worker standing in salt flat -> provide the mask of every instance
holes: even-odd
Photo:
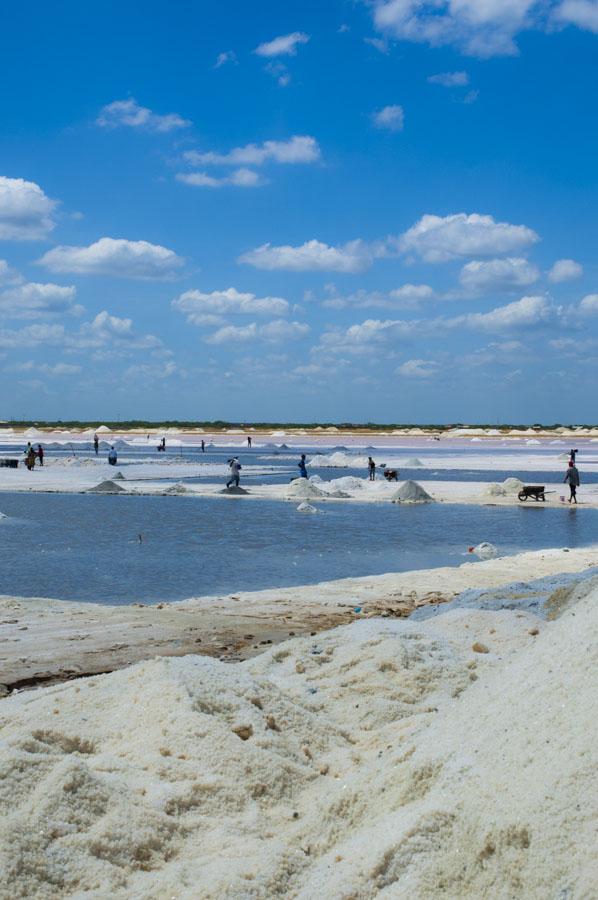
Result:
[[[369,481],[375,481],[375,477],[376,463],[370,455],[368,458]]]
[[[308,478],[308,475],[306,467],[306,455],[301,453],[301,457],[298,466],[301,479],[302,478]]]
[[[239,487],[240,479],[240,471],[242,467],[237,457],[234,457],[228,461],[230,473],[229,479],[226,484],[227,489],[234,485],[235,487]]]
[[[99,450],[99,439],[97,434],[94,434],[93,442],[95,454],[97,457]]]
[[[573,502],[577,504],[576,490],[580,483],[580,476],[577,468],[571,460],[563,482],[568,483],[570,491],[569,503]]]
[[[37,454],[36,454],[39,461],[39,464],[42,468],[44,464],[44,452],[43,448],[41,444],[38,444]]]

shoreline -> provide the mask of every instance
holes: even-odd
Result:
[[[580,573],[598,564],[598,544],[587,548],[540,550],[448,567],[345,579],[298,587],[278,588],[220,596],[197,597],[154,605],[109,605],[47,599],[0,596],[0,619],[3,635],[0,645],[0,683],[6,691],[54,683],[94,674],[110,672],[153,657],[197,655],[214,657],[229,663],[242,661],[290,638],[313,635],[362,618],[406,618],[422,606],[447,603],[467,589],[493,589],[519,582],[527,583],[545,576]]]

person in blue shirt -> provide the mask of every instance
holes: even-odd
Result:
[[[115,446],[112,446],[108,454],[108,463],[111,465],[115,466],[117,463],[117,453],[114,447]]]
[[[300,477],[304,478],[308,478],[308,475],[306,467],[306,455],[302,453],[300,460],[298,464],[299,471],[300,473]]]

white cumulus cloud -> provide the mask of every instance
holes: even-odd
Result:
[[[290,34],[279,36],[268,42],[264,42],[257,47],[254,52],[259,56],[269,58],[280,56],[292,56],[296,55],[297,47],[309,41],[309,36],[302,32],[292,32]]]
[[[225,290],[208,292],[202,292],[198,290],[190,290],[183,293],[171,303],[174,308],[185,315],[189,323],[201,326],[219,324],[224,316],[237,315],[286,315],[289,310],[289,304],[285,299],[276,297],[258,297],[252,293],[240,292],[232,287]]]
[[[539,240],[537,233],[526,226],[494,221],[493,217],[489,215],[459,213],[443,217],[435,215],[425,215],[399,238],[399,247],[403,252],[416,254],[428,262],[437,263],[460,257],[489,256],[500,255],[523,250]]]
[[[418,359],[410,359],[397,368],[397,373],[403,377],[421,379],[427,379],[432,377],[437,373],[439,368],[438,364],[430,360]]]
[[[204,339],[207,343],[214,344],[245,343],[257,340],[273,343],[281,343],[306,337],[310,330],[310,326],[305,323],[293,322],[288,322],[284,320],[274,320],[263,325],[259,325],[254,322],[244,326],[225,326]]]
[[[313,271],[332,271],[344,273],[355,273],[368,268],[375,256],[380,255],[378,250],[358,239],[337,247],[328,245],[317,240],[310,240],[299,246],[284,245],[280,246],[272,246],[269,242],[240,256],[238,262],[245,263],[262,270]]]
[[[556,9],[554,13],[555,20],[563,24],[572,24],[582,29],[598,33],[598,2],[595,0],[564,0]]]
[[[598,294],[591,294],[585,296],[580,303],[580,312],[584,315],[594,315],[598,313]]]
[[[377,111],[372,114],[372,121],[377,128],[384,129],[395,132],[402,131],[404,127],[404,111],[402,105],[388,105]]]
[[[162,280],[172,278],[185,262],[170,249],[144,241],[134,241],[104,237],[88,246],[58,246],[45,253],[37,262],[53,272],[96,275],[106,275],[130,278]]]
[[[558,283],[578,278],[583,274],[583,267],[578,263],[571,259],[560,259],[555,262],[548,273],[549,280],[554,283]]]
[[[482,332],[498,333],[515,329],[545,325],[555,322],[559,312],[544,296],[526,296],[519,300],[485,313],[471,313],[448,320],[447,324],[453,328],[462,326]]]
[[[474,294],[526,287],[536,282],[540,276],[539,270],[526,259],[519,257],[508,257],[503,259],[493,259],[485,261],[472,261],[464,265],[459,276],[460,285],[469,292]]]
[[[186,161],[194,165],[222,165],[245,166],[259,166],[270,161],[282,164],[299,164],[312,163],[318,161],[321,155],[319,145],[314,137],[302,135],[295,135],[285,141],[279,141],[269,140],[259,144],[254,143],[234,148],[227,153],[223,154],[212,152],[203,153],[196,151],[189,151],[184,154]]]
[[[537,23],[533,12],[542,5],[535,0],[374,0],[374,23],[382,32],[407,41],[427,43],[433,46],[454,45],[466,54],[481,57],[517,54],[515,38],[520,31]]]
[[[51,216],[57,204],[47,196],[38,184],[18,178],[0,176],[0,240],[40,240],[46,238],[56,225]]]
[[[249,188],[261,186],[266,183],[257,173],[252,170],[245,168],[240,168],[227,175],[220,177],[215,177],[205,172],[179,173],[176,175],[176,179],[181,182],[195,187],[220,188],[229,186]]]
[[[452,87],[465,86],[469,84],[469,75],[465,70],[458,71],[439,73],[428,77],[427,81],[430,83],[439,85],[447,88]]]
[[[103,128],[112,129],[120,127],[128,127],[160,133],[165,133],[182,128],[188,127],[193,123],[174,113],[163,115],[156,114],[150,109],[139,105],[135,99],[131,98],[126,100],[118,100],[102,107],[95,123]]]
[[[76,289],[72,286],[62,286],[50,283],[38,283],[32,282],[19,285],[0,292],[0,316],[8,318],[17,318],[32,319],[47,315],[81,311],[80,307],[75,306]]]
[[[335,309],[354,308],[416,309],[420,307],[422,303],[434,299],[435,295],[434,290],[428,285],[423,284],[417,285],[409,283],[387,292],[361,290],[346,296],[332,296],[323,302],[323,306]]]

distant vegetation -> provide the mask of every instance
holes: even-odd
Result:
[[[504,430],[533,428],[539,430],[552,430],[563,427],[562,423],[529,425],[529,424],[456,423],[440,425],[436,423],[423,424],[419,423],[407,423],[309,422],[247,422],[243,423],[222,421],[162,420],[158,421],[136,420],[115,421],[94,419],[95,420],[57,420],[53,421],[37,420],[13,420],[0,423],[6,427],[24,428],[33,427],[42,429],[73,430],[77,431],[91,429],[103,424],[115,431],[134,429],[157,429],[176,428],[184,431],[200,428],[210,431],[253,428],[258,430],[293,429],[337,428],[342,431],[346,430],[387,431],[391,429],[402,429],[407,430],[417,428],[442,432],[456,427],[463,428],[480,428]],[[591,428],[596,426],[590,424],[564,426]]]

